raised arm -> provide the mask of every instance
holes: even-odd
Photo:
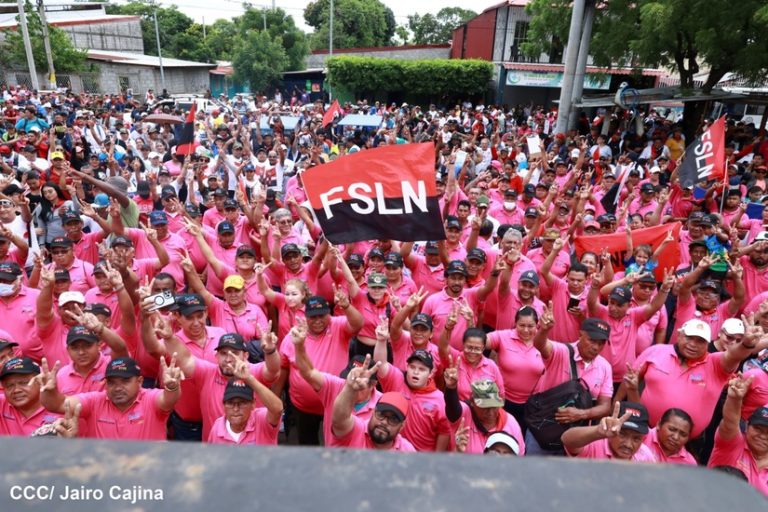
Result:
[[[277,426],[281,418],[283,410],[283,404],[279,397],[273,393],[270,389],[256,379],[250,370],[250,367],[246,361],[242,360],[237,360],[235,364],[234,375],[236,378],[240,379],[252,389],[256,394],[258,398],[267,410],[267,414],[266,418],[268,423],[273,426]]]
[[[331,429],[333,435],[340,438],[345,436],[351,432],[354,427],[355,420],[353,415],[355,398],[357,392],[369,388],[371,376],[377,372],[380,364],[376,363],[373,367],[370,367],[371,359],[370,355],[367,355],[362,367],[352,368],[349,373],[345,384],[342,390],[336,398],[334,402],[332,413],[332,424]]]
[[[729,381],[727,389],[727,396],[722,411],[722,419],[718,427],[719,435],[725,440],[729,440],[733,439],[741,434],[740,425],[743,400],[752,383],[753,377],[746,377],[739,375]]]
[[[548,339],[548,335],[555,323],[552,302],[550,300],[541,315],[537,332],[533,339],[534,347],[540,352],[542,359],[547,360],[552,355],[553,347],[552,342]]]
[[[554,279],[551,273],[551,269],[554,262],[559,253],[563,248],[565,244],[563,238],[559,238],[554,241],[552,250],[550,252],[547,256],[541,268],[541,274],[548,286],[552,286]]]
[[[303,379],[313,388],[315,392],[319,392],[324,383],[324,378],[323,373],[315,368],[309,356],[306,351],[305,342],[307,334],[307,327],[305,319],[297,319],[296,325],[291,328],[289,335],[294,346],[296,365]]]
[[[627,411],[623,416],[619,417],[620,403],[616,401],[612,416],[601,418],[599,425],[580,427],[573,427],[565,431],[562,436],[561,440],[567,452],[571,455],[578,455],[582,451],[584,447],[593,442],[599,440],[618,436],[624,422],[628,420],[631,415],[631,411]]]

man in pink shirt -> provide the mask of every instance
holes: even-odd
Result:
[[[62,226],[65,230],[68,238],[72,241],[75,255],[79,259],[94,264],[99,260],[99,252],[98,245],[111,231],[109,225],[90,206],[80,205],[83,209],[83,213],[90,212],[88,216],[95,220],[102,229],[96,232],[86,233],[83,232],[83,221],[78,213],[70,210],[64,212],[61,216]]]
[[[70,291],[77,291],[83,294],[96,285],[93,275],[93,264],[76,258],[74,253],[72,241],[68,238],[62,237],[57,237],[52,240],[50,244],[50,249],[53,263],[48,267],[55,270],[69,270],[71,280]]]
[[[566,281],[557,277],[551,272],[552,265],[565,244],[563,238],[558,238],[554,243],[553,247],[539,272],[544,282],[548,284],[551,291],[551,300],[553,304],[555,316],[558,320],[551,337],[560,341],[573,341],[577,338],[581,321],[587,308],[586,299],[587,299],[586,286],[588,268],[580,263],[574,263],[568,271]]]
[[[210,227],[211,229],[215,229],[221,221],[223,221],[225,217],[224,212],[224,203],[227,198],[227,191],[222,188],[216,188],[213,193],[214,208],[207,209],[203,215],[203,225]]]
[[[750,383],[751,378],[737,377],[729,382],[726,401],[723,407],[723,418],[716,433],[714,448],[707,467],[729,466],[739,470],[743,473],[749,483],[768,498],[768,405],[757,409],[749,416],[745,433],[741,430],[740,425],[742,401]]]
[[[743,277],[746,296],[751,298],[763,292],[768,291],[768,234],[760,233],[756,238],[755,242],[739,250],[739,261],[744,270]]]
[[[39,290],[28,288],[22,284],[22,270],[16,262],[1,262],[0,267],[0,318],[14,320],[10,322],[4,322],[3,327],[19,345],[18,349],[20,353],[38,362],[43,356],[43,349],[38,336],[31,335],[34,331],[36,315],[36,301],[39,294]]]
[[[630,214],[638,214],[644,217],[649,213],[653,213],[656,209],[658,204],[655,200],[656,190],[655,186],[649,182],[641,184],[640,191],[640,197],[630,204],[628,212]]]
[[[413,242],[406,242],[401,245],[401,254],[407,267],[411,272],[412,277],[417,286],[422,287],[430,294],[438,292],[445,287],[444,265],[447,265],[447,252],[445,257],[440,255],[446,252],[440,249],[440,244],[444,244],[443,240],[440,242],[427,242],[424,249],[424,255],[416,254],[413,251]]]
[[[332,437],[327,440],[328,446],[367,449],[388,450],[406,452],[415,452],[413,445],[400,434],[409,413],[409,400],[399,392],[384,393],[379,399],[373,414],[367,422],[353,415],[356,392],[370,386],[370,376],[380,368],[378,364],[369,369],[370,356],[367,356],[362,367],[350,369],[344,388],[335,399],[332,416]]]
[[[516,286],[510,288],[511,273],[507,262],[507,268],[502,271],[500,283],[496,293],[491,295],[486,306],[486,311],[492,298],[496,295],[498,303],[497,307],[499,311],[508,312],[516,311],[525,306],[531,306],[540,317],[546,305],[538,298],[540,280],[538,274],[535,270],[528,270],[521,273]],[[510,314],[496,315],[495,329],[500,330],[514,328],[514,315]],[[487,319],[484,315],[484,324]]]
[[[252,375],[245,361],[239,361],[235,370],[235,378],[228,381],[223,394],[224,415],[219,417],[215,422],[207,439],[207,443],[218,444],[257,445],[277,445],[280,419],[282,414],[282,401]],[[264,407],[255,407],[254,392],[255,391]]]
[[[18,356],[18,345],[9,334],[8,331],[0,330],[0,367],[8,360]]]
[[[83,325],[77,325],[70,328],[67,337],[67,351],[72,362],[65,365],[57,372],[57,380],[59,388],[64,395],[71,395],[94,391],[100,391],[104,389],[105,370],[110,360],[117,357],[123,357],[128,355],[125,342],[113,332],[107,336],[103,336],[108,328],[104,327],[93,314],[83,314],[85,322],[92,326],[101,325],[97,329],[102,335],[102,339],[109,341],[111,357],[102,353],[99,346],[100,336]]]
[[[181,370],[175,366],[175,357],[167,367],[165,361],[161,361],[162,380],[164,389],[142,389],[141,371],[134,359],[123,357],[111,360],[105,371],[106,385],[104,391],[85,393],[69,396],[63,395],[57,388],[57,381],[55,373],[47,369],[47,365],[43,362],[41,401],[47,410],[60,414],[65,411],[65,401],[69,402],[69,410],[76,410],[81,405],[80,419],[85,421],[89,437],[104,439],[137,440],[166,440],[166,425],[169,415],[180,395]]]
[[[70,359],[66,349],[66,338],[70,328],[78,323],[70,313],[76,313],[85,306],[85,300],[83,294],[77,291],[67,291],[60,294],[58,301],[58,311],[54,310],[53,290],[54,282],[54,269],[42,269],[40,277],[42,287],[36,301],[37,309],[36,313],[35,328],[42,344],[45,356],[51,361],[59,361],[63,364],[69,363]]]
[[[615,404],[613,416],[601,418],[599,425],[570,428],[562,436],[562,442],[568,455],[576,457],[595,459],[614,459],[626,461],[653,463],[657,462],[651,451],[643,442],[649,431],[648,412],[642,404],[622,401]]]
[[[51,423],[57,419],[60,415],[50,413],[43,408],[40,401],[40,384],[35,377],[40,374],[40,367],[27,357],[11,358],[4,363],[0,372],[0,383],[3,389],[3,393],[0,397],[0,435],[21,436],[28,437],[39,427]]]

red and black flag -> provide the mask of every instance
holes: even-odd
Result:
[[[387,146],[353,153],[326,164],[309,169],[302,174],[302,180],[311,205],[327,239],[335,244],[375,239],[391,239],[403,241],[440,240],[445,238],[436,189],[434,161],[434,145],[430,143]]]
[[[328,110],[324,113],[322,121],[322,126],[324,127],[333,122],[336,116],[337,115],[341,116],[343,113],[343,111],[338,101],[339,100],[334,100]]]
[[[176,133],[176,155],[186,155],[194,153],[197,145],[195,142],[195,128],[196,106],[196,102],[192,102],[191,108],[183,125],[178,125],[180,127]]]
[[[686,149],[684,159],[679,170],[680,183],[683,188],[692,187],[703,180],[721,180],[726,176],[725,157],[725,118],[721,117],[690,145]]]

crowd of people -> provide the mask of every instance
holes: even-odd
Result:
[[[524,456],[547,455],[710,466],[737,475],[768,496],[768,213],[762,208],[768,198],[768,140],[752,126],[727,122],[727,177],[683,187],[678,175],[687,141],[676,123],[651,111],[641,127],[604,114],[567,133],[551,133],[556,113],[541,108],[486,105],[416,106],[360,102],[342,105],[343,115],[324,121],[327,104],[223,97],[220,109],[195,113],[193,152],[179,153],[181,132],[172,125],[145,121],[162,112],[125,95],[42,94],[19,87],[2,90],[0,145],[0,292],[1,434],[253,444],[289,443],[404,451],[449,451]],[[333,246],[325,238],[302,186],[302,172],[359,151],[409,143],[434,143],[436,185],[446,238],[419,242],[377,239]],[[576,253],[576,239],[616,234],[627,237],[623,259],[601,251]],[[351,112],[382,115],[382,125],[368,130],[338,126],[339,117]],[[655,246],[639,243],[633,233],[669,223],[667,238]],[[663,255],[680,247],[676,266],[662,267]],[[295,130],[284,129],[281,114],[299,118]]]

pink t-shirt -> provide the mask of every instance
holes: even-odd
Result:
[[[267,331],[268,321],[262,309],[255,305],[247,303],[244,311],[238,314],[234,313],[231,307],[224,301],[218,298],[214,297],[208,308],[209,316],[212,326],[219,327],[229,333],[238,333],[247,341],[256,338],[257,331],[263,333]]]
[[[576,342],[571,344],[574,351],[574,359],[578,376],[583,380],[589,389],[593,400],[597,400],[600,396],[611,398],[613,394],[613,383],[611,366],[606,359],[599,355],[591,362],[587,364],[581,357]],[[545,371],[537,385],[535,391],[537,393],[550,389],[571,379],[570,356],[567,346],[563,343],[553,342],[550,357],[545,360]]]
[[[551,289],[552,293],[551,299],[553,304],[554,314],[556,321],[551,333],[551,338],[560,341],[569,342],[577,340],[579,336],[580,324],[579,317],[568,312],[568,305],[570,298],[567,284],[565,280],[553,276],[553,281]],[[586,286],[579,297],[579,308],[583,311],[587,312],[587,306],[586,302],[587,294]]]
[[[368,432],[368,421],[355,416],[353,429],[343,437],[338,437],[332,434],[330,438],[326,440],[328,447],[341,447],[361,449],[377,449]],[[415,452],[416,450],[413,445],[400,434],[398,434],[395,439],[393,445],[390,449],[391,451],[408,452]]]
[[[677,333],[684,323],[693,318],[697,318],[709,324],[712,334],[715,335],[719,332],[725,320],[732,316],[729,311],[730,304],[730,300],[723,303],[717,306],[714,311],[707,313],[697,310],[695,298],[691,293],[687,301],[680,298],[678,300],[675,315],[675,327],[670,342],[673,343],[677,341]]]
[[[483,309],[482,323],[491,326],[497,326],[501,317],[511,318],[514,324],[514,312],[517,311],[508,309],[509,305],[507,302],[509,295],[516,295],[520,276],[527,271],[536,271],[535,266],[524,256],[513,266],[509,287],[509,294],[500,299],[498,290],[498,286],[487,296]],[[485,271],[492,267],[489,258],[489,264],[486,265]],[[485,277],[488,278],[489,271],[484,273]],[[501,310],[501,315],[498,314]],[[505,328],[512,328],[511,326]]]
[[[668,408],[679,408],[685,410],[691,417],[694,423],[691,435],[692,439],[698,437],[711,421],[714,409],[720,397],[723,387],[733,375],[724,371],[721,362],[724,353],[710,353],[701,361],[682,367],[673,345],[654,345],[641,354],[633,366],[643,377],[645,387],[641,395],[641,402],[648,408],[651,426],[655,426]]]
[[[519,424],[513,416],[500,408],[498,412],[500,416],[499,421],[496,428],[491,431],[483,432],[475,423],[473,419],[471,410],[468,404],[462,401],[460,404],[462,409],[462,413],[459,419],[455,422],[451,423],[451,447],[455,449],[455,435],[461,423],[463,417],[465,427],[469,427],[468,434],[468,441],[465,453],[472,454],[483,454],[487,440],[493,432],[501,431],[505,432],[515,438],[519,445],[520,449],[520,456],[525,455],[525,442]]]
[[[332,419],[333,407],[335,400],[344,387],[346,382],[345,380],[333,375],[323,372],[323,383],[317,394],[322,404],[323,410],[323,439],[327,440],[332,438]],[[363,403],[358,403],[353,410],[353,415],[362,420],[367,424],[374,412],[376,404],[381,396],[381,392],[374,388],[368,400]]]
[[[69,271],[71,282],[69,291],[77,291],[84,294],[91,288],[97,286],[93,274],[93,265],[89,262],[74,258],[74,260],[70,266],[65,269]],[[49,264],[46,268],[51,269],[60,269],[53,264]]]
[[[768,272],[765,268],[761,269],[757,269],[750,261],[749,255],[744,255],[739,260],[743,269],[743,281],[747,298],[753,297],[763,292],[768,291]]]
[[[500,297],[498,295],[498,288],[489,297],[489,303],[492,297],[496,297],[499,303],[500,310],[506,313],[496,317],[496,324],[495,326],[497,330],[510,329],[514,328],[515,324],[514,312],[516,312],[524,306],[518,295],[518,291],[510,289],[510,292]],[[534,297],[531,306],[537,313],[540,318],[544,311],[545,305],[539,298]]]
[[[615,458],[609,446],[608,439],[600,439],[589,444],[582,448],[581,452],[576,456],[581,458],[598,459],[613,459]],[[645,444],[641,444],[638,450],[630,460],[634,462],[656,463],[657,461],[650,449]]]
[[[598,311],[595,316],[608,323],[610,327],[610,336],[603,352],[604,356],[611,364],[614,382],[621,382],[626,372],[626,365],[635,361],[637,352],[636,347],[639,328],[646,320],[646,306],[631,307],[623,318],[617,319],[610,316],[606,306],[598,304]]]
[[[22,285],[17,295],[9,299],[0,298],[0,319],[13,319],[12,323],[8,321],[3,322],[2,328],[19,344],[18,348],[22,354],[39,362],[44,354],[43,347],[39,338],[35,333],[36,315],[37,308],[35,304],[40,291]]]
[[[462,294],[457,298],[450,297],[444,290],[433,295],[426,299],[421,312],[430,315],[433,321],[433,333],[434,339],[438,339],[444,328],[448,317],[455,303],[460,306],[464,300],[477,317],[481,304],[478,298],[478,288],[463,290]],[[467,320],[459,314],[456,325],[451,333],[450,342],[451,347],[458,350],[462,349],[462,337],[467,328]]]
[[[285,301],[285,295],[275,291],[275,298],[272,304],[277,309],[278,325],[277,335],[280,342],[287,336],[291,328],[295,325],[297,320],[306,318],[303,307],[301,305],[295,310],[290,308]]]
[[[119,306],[118,294],[113,291],[106,293],[101,292],[97,286],[87,291],[84,296],[85,298],[86,304],[92,304],[99,303],[107,305],[110,308],[112,315],[109,320],[108,326],[113,330],[119,328],[122,316]]]
[[[213,444],[259,445],[277,445],[279,429],[279,425],[271,425],[267,420],[268,410],[263,407],[257,407],[252,411],[244,430],[240,433],[240,437],[236,440],[229,434],[226,424],[226,419],[223,415],[215,421],[207,438],[207,442]]]
[[[743,472],[750,484],[764,495],[768,497],[768,467],[759,468],[755,457],[751,452],[747,444],[744,433],[740,433],[732,439],[727,440],[722,438],[719,427],[715,434],[714,447],[708,463],[709,468],[722,465],[731,466],[736,468]]]
[[[321,334],[317,335],[310,332],[305,341],[306,351],[314,367],[332,375],[339,375],[346,366],[348,361],[348,348],[351,337],[346,317],[332,317],[330,324]],[[295,349],[291,339],[285,338],[280,345],[281,365],[284,371],[289,371],[289,390],[291,401],[300,411],[319,415],[323,414],[322,404],[314,390],[301,376],[295,362]]]
[[[418,288],[415,283],[410,277],[403,275],[400,284],[396,286],[390,284],[388,287],[388,292],[391,297],[398,297],[401,306],[404,306],[410,296],[418,291]]]
[[[37,327],[37,333],[42,344],[44,355],[49,362],[53,362],[60,361],[62,365],[70,363],[71,359],[66,349],[66,340],[70,327],[63,322],[58,313],[55,313],[49,324],[44,328]]]
[[[95,366],[90,370],[85,377],[76,372],[72,363],[62,366],[57,374],[57,387],[62,394],[69,396],[77,394],[104,390],[105,382],[105,370],[111,359],[111,357],[101,354]]]
[[[106,234],[103,230],[95,233],[83,233],[81,239],[78,241],[73,241],[73,250],[76,258],[80,260],[88,262],[95,265],[99,260],[99,255],[98,244],[105,238]]]
[[[646,349],[654,343],[657,331],[666,332],[668,321],[668,316],[666,308],[662,307],[647,321],[640,326],[637,333],[636,350],[637,357]],[[631,302],[631,307],[642,306],[634,298]]]
[[[379,374],[379,382],[385,392],[395,391],[401,393],[410,400],[410,406],[406,423],[400,434],[411,442],[416,450],[422,452],[435,451],[438,435],[450,436],[450,425],[445,414],[445,402],[443,393],[437,389],[427,392],[414,391],[406,385],[403,372],[390,365],[386,375]]]
[[[547,300],[553,296],[553,291],[544,279],[541,270],[547,257],[544,253],[542,248],[536,248],[528,251],[525,255],[535,266],[540,278],[540,299]],[[561,250],[555,258],[550,271],[551,275],[555,278],[563,279],[566,275],[570,266],[570,257],[567,251]]]
[[[419,287],[423,287],[426,292],[430,294],[438,293],[444,289],[445,285],[444,267],[441,263],[434,267],[428,265],[424,256],[416,254],[412,254],[409,258],[414,260],[414,264],[409,266],[412,273],[412,277],[415,283]]]
[[[90,437],[101,439],[140,440],[166,440],[166,425],[170,412],[163,411],[157,405],[158,396],[164,391],[159,389],[147,389],[141,388],[133,404],[126,411],[121,411],[115,407],[104,392],[93,392],[76,395],[82,405],[80,417],[86,421]]]
[[[0,435],[9,436],[18,436],[29,437],[38,427],[51,423],[62,416],[48,411],[41,406],[29,417],[25,417],[19,410],[8,403],[4,393],[0,395]]]
[[[753,380],[742,402],[742,418],[746,421],[756,409],[763,406],[768,405],[768,373],[762,369],[756,368],[743,373],[745,378],[753,377]]]
[[[540,353],[535,347],[532,342],[528,345],[520,340],[517,331],[513,330],[496,331],[489,333],[487,347],[498,352],[498,365],[504,381],[505,392],[504,399],[517,404],[525,403],[531,394],[544,370],[545,366]]]
[[[665,454],[660,444],[658,437],[658,429],[656,427],[651,429],[643,441],[643,444],[648,447],[655,458],[658,462],[663,463],[690,465],[697,465],[695,458],[688,452],[684,446],[675,454],[668,456]]]
[[[392,352],[393,358],[393,366],[405,372],[407,365],[407,360],[417,348],[412,341],[411,332],[403,331],[399,339],[391,339]],[[421,347],[428,351],[432,355],[435,368],[439,372],[440,364],[439,347],[430,341],[425,347]]]
[[[181,389],[182,393],[181,397],[175,404],[174,411],[183,419],[187,421],[193,422],[202,420],[199,391],[191,379],[184,379],[181,383]],[[203,359],[216,364],[215,349],[221,336],[227,332],[222,329],[217,327],[206,327],[206,336],[205,341],[202,347],[185,335],[181,329],[175,333],[179,340],[183,343],[193,356],[199,359]]]
[[[464,359],[462,352],[456,350],[452,348],[450,350],[453,361],[459,361],[458,374],[458,383],[457,387],[460,400],[468,400],[471,396],[471,383],[481,380],[491,380],[495,382],[499,389],[499,394],[502,398],[506,396],[504,379],[498,367],[494,361],[484,356],[483,355],[475,367],[467,363]],[[441,365],[448,367],[449,362],[446,360],[441,360]]]
[[[215,230],[219,223],[225,219],[223,211],[219,212],[216,208],[208,208],[203,215],[203,225],[207,226]]]

